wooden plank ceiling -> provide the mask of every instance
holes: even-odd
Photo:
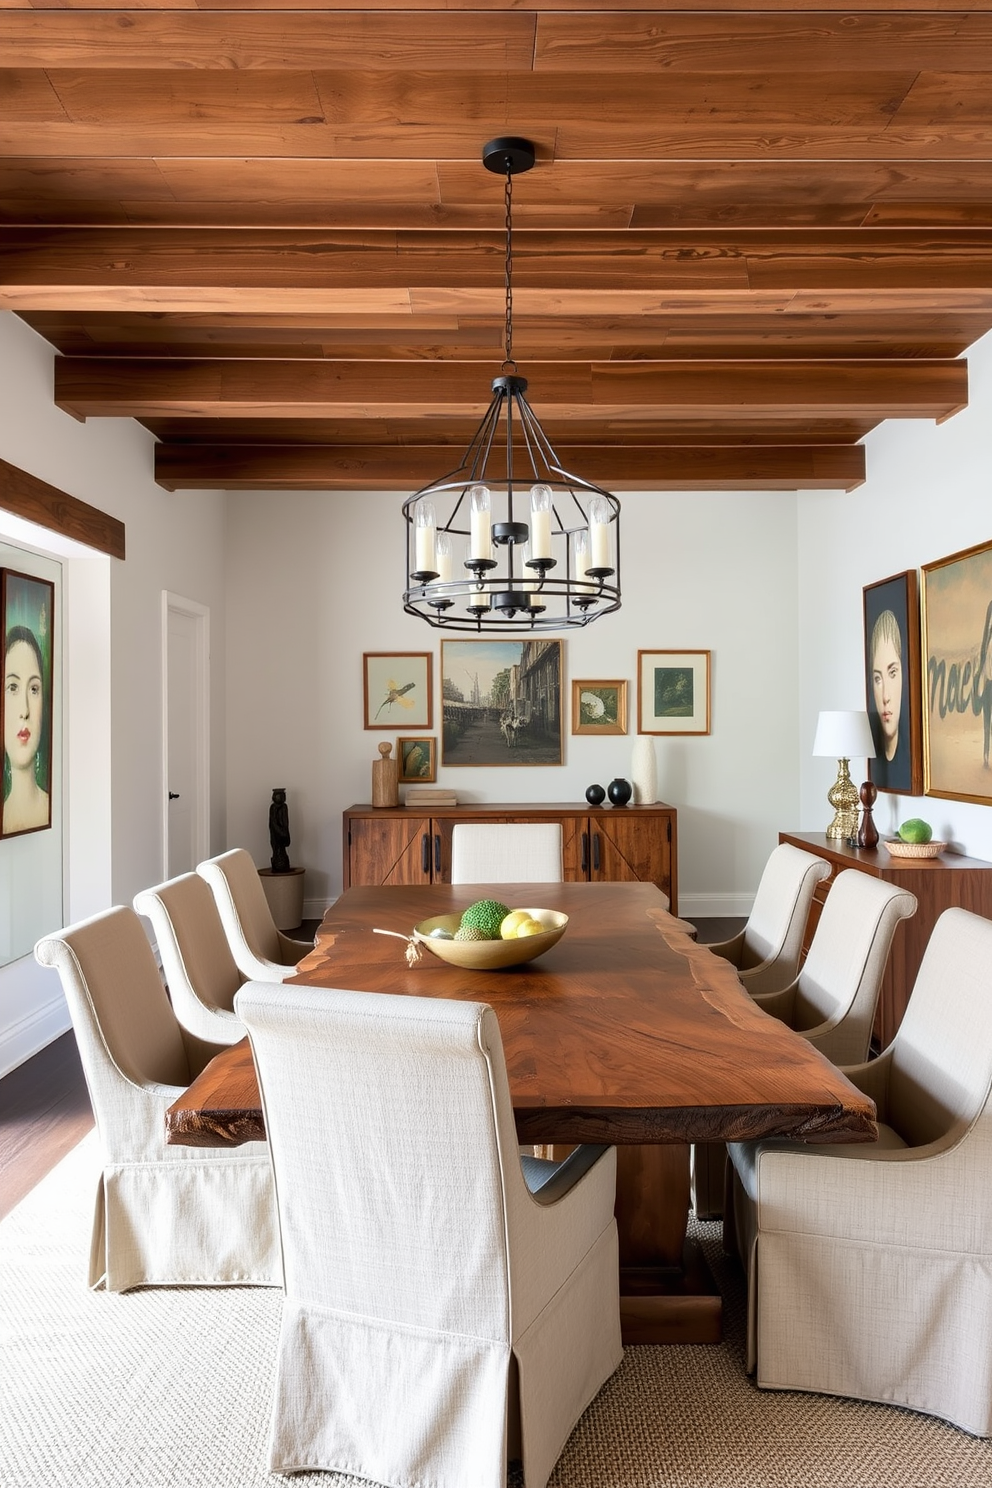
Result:
[[[486,140],[511,133],[536,142],[538,167],[515,180],[515,355],[537,411],[567,465],[612,488],[854,488],[864,476],[863,435],[883,418],[947,418],[967,403],[965,348],[992,325],[992,0],[965,9],[914,0],[859,6],[772,0],[762,10],[681,0],[678,10],[636,0],[383,0],[358,8],[333,0],[186,0],[102,10],[96,0],[0,0],[0,303],[57,346],[55,401],[77,417],[133,416],[156,434],[156,477],[166,488],[414,488],[450,468],[484,408],[503,355],[503,184],[479,162]]]

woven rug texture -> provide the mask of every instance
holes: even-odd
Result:
[[[92,1133],[0,1225],[0,1485],[9,1488],[266,1488],[285,1482],[303,1488],[356,1488],[359,1479],[335,1473],[306,1473],[285,1480],[268,1474],[266,1448],[270,1395],[281,1298],[276,1290],[245,1288],[154,1288],[114,1296],[87,1290],[85,1276],[99,1153]],[[725,1339],[721,1346],[628,1347],[623,1364],[579,1422],[555,1469],[549,1488],[992,1488],[992,1446],[935,1420],[902,1410],[828,1397],[757,1390],[743,1371],[743,1277],[721,1253],[718,1224],[694,1225],[725,1297]],[[522,1488],[513,1472],[508,1488]]]

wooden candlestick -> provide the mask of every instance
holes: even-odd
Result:
[[[860,798],[863,808],[861,822],[857,837],[857,846],[864,848],[873,848],[877,846],[879,839],[878,831],[874,823],[872,811],[873,805],[877,797],[877,788],[870,780],[863,783],[860,788]]]

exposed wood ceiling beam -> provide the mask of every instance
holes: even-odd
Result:
[[[484,7],[411,5],[407,8],[374,7],[223,10],[67,10],[50,13],[21,9],[0,13],[0,54],[9,68],[107,67],[147,69],[175,68],[280,69],[340,68],[344,57],[355,70],[410,69],[433,71],[490,68],[506,72],[639,72],[794,71],[800,54],[804,71],[877,69],[894,66],[971,71],[992,41],[992,26],[986,4],[944,13],[939,4],[918,15],[916,4],[851,14],[852,6],[831,14],[830,5],[812,9],[801,19],[786,12],[679,14],[631,5],[624,12],[554,13],[551,6],[486,11]]]
[[[571,418],[592,410],[615,417],[686,418],[733,414],[760,417],[946,418],[967,404],[967,365],[962,361],[768,361],[717,362],[700,360],[671,362],[538,363],[527,366],[530,394],[540,410]],[[335,412],[346,417],[452,412],[481,414],[489,398],[489,378],[479,378],[476,386],[459,363],[435,363],[427,376],[418,364],[380,362],[203,360],[199,361],[63,357],[55,363],[55,398],[58,406],[77,417],[122,416],[145,418],[181,410],[188,417],[223,414],[232,418],[322,416]]]
[[[828,446],[597,447],[560,444],[556,450],[564,466],[615,490],[819,490],[854,489],[865,480],[864,446]],[[411,491],[441,476],[452,464],[450,446],[407,447],[366,445],[299,446],[195,446],[158,444],[155,451],[155,479],[168,490],[220,487],[227,489],[344,489]],[[525,481],[528,473],[521,461],[518,475]]]

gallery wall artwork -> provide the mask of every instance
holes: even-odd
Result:
[[[705,650],[680,651],[662,650],[638,650],[638,732],[661,735],[670,734],[701,735],[710,733],[710,652]]]
[[[923,567],[923,629],[925,662],[924,749],[924,787],[928,795],[992,805],[992,769],[990,765],[990,735],[992,731],[992,541],[957,553]]]
[[[433,720],[432,673],[433,658],[431,653],[363,653],[364,729],[386,729],[395,731],[397,723],[406,728],[431,729]]]
[[[920,656],[920,625],[917,577],[914,569],[864,587],[863,594],[865,666],[867,710],[875,747],[875,759],[868,762],[869,777],[879,791],[919,796],[923,789],[922,722],[922,686]]]
[[[54,583],[6,568],[0,570],[0,601],[4,634],[4,682],[0,712],[4,744],[2,815],[0,819],[0,836],[5,838],[52,828],[52,739],[55,654],[54,637]]]
[[[562,641],[540,640],[442,641],[442,766],[507,766],[562,765]]]

